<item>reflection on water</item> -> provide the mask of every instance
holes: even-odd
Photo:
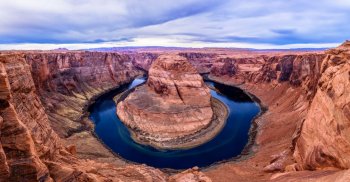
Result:
[[[183,150],[158,150],[151,147],[138,144],[131,139],[129,132],[116,115],[116,107],[113,98],[116,94],[136,86],[145,82],[145,78],[142,78],[134,80],[131,84],[123,86],[111,92],[100,97],[90,108],[90,118],[96,123],[95,131],[99,138],[116,153],[128,160],[149,165],[154,167],[180,169],[189,168],[194,166],[205,167],[215,162],[231,158],[239,155],[248,141],[248,134],[252,119],[258,114],[260,110],[259,106],[248,97],[242,90],[235,88],[212,82],[207,82],[216,88],[219,92],[211,90],[212,96],[222,101],[228,106],[230,111],[226,125],[220,133],[212,140],[200,146],[191,149]]]

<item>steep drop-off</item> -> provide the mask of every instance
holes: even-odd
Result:
[[[337,48],[326,51],[327,55],[320,68],[321,75],[316,87],[316,92],[314,97],[312,100],[308,113],[303,122],[300,135],[297,139],[294,155],[300,169],[307,169],[311,170],[320,169],[328,167],[334,167],[342,169],[348,169],[350,166],[350,83],[350,42],[347,42]]]
[[[51,97],[60,98],[74,97],[78,99],[74,92],[70,93],[68,91],[75,90],[58,86],[61,84],[50,85],[53,87],[44,87],[56,82],[44,82],[48,80],[60,80],[55,83],[67,83],[63,81],[71,79],[74,75],[68,75],[65,71],[74,69],[73,72],[78,70],[73,65],[79,65],[79,61],[75,60],[72,65],[65,65],[65,68],[58,69],[62,62],[52,53],[24,54],[14,53],[0,56],[1,67],[0,82],[1,104],[0,113],[1,117],[0,122],[1,149],[0,150],[0,181],[104,181],[110,179],[117,181],[128,181],[132,180],[151,181],[163,181],[167,178],[161,171],[145,166],[125,165],[121,167],[111,164],[111,160],[106,163],[93,160],[83,160],[76,157],[76,150],[74,146],[65,144],[84,143],[94,136],[87,130],[87,135],[84,139],[76,140],[72,143],[69,139],[61,138],[56,134],[55,130],[60,132],[65,123],[57,124],[55,119],[51,120],[47,113],[51,114],[62,109],[52,110],[47,106]],[[92,147],[91,151],[101,149],[99,152],[112,156],[102,145],[97,142],[98,145]],[[66,106],[65,110],[74,110],[74,106],[69,106],[69,100],[60,100],[61,104]],[[111,79],[104,81],[109,82],[113,77],[107,71],[107,75],[101,74],[101,79],[104,76]],[[118,86],[117,84],[106,83],[108,89]],[[104,59],[95,58],[96,61],[104,63]],[[91,70],[97,70],[100,74],[103,67]],[[81,56],[81,53],[74,53],[73,56]],[[47,56],[51,56],[55,57],[48,61]],[[117,78],[126,78],[121,75],[116,75]],[[105,54],[99,54],[103,57],[109,57]],[[32,62],[34,57],[40,60]],[[90,57],[87,63],[91,62],[92,57]],[[95,83],[101,83],[101,87],[96,88],[103,88],[102,82]],[[101,94],[100,90],[94,94]],[[82,73],[79,70],[77,77]],[[32,78],[37,79],[35,84]],[[55,90],[51,88],[64,88]],[[115,61],[115,64],[120,65],[120,63]],[[82,66],[86,71],[87,66]],[[36,93],[41,93],[40,98]],[[46,112],[43,106],[46,105]],[[80,63],[85,61],[80,59]],[[46,103],[43,105],[41,100]],[[88,98],[79,98],[83,100]],[[83,110],[81,106],[80,113]],[[59,125],[56,129],[55,125]],[[130,173],[133,175],[125,175]]]
[[[326,51],[326,55],[322,54],[282,55],[265,57],[263,63],[258,61],[254,64],[236,61],[231,65],[227,64],[211,70],[210,78],[224,83],[238,86],[252,93],[260,98],[262,104],[268,107],[268,111],[256,120],[258,127],[256,144],[253,148],[254,153],[252,157],[247,160],[230,165],[223,165],[214,170],[207,173],[212,179],[220,181],[229,180],[244,180],[246,175],[253,175],[268,180],[296,180],[300,181],[307,180],[318,180],[331,181],[333,175],[341,181],[348,178],[347,172],[338,170],[348,169],[346,156],[349,151],[348,145],[349,139],[345,133],[348,128],[346,123],[350,122],[347,109],[349,102],[349,69],[348,42],[337,48]],[[223,174],[219,172],[231,170],[236,171],[222,178]],[[228,76],[234,69],[235,75]],[[275,173],[282,172],[271,176],[267,173]],[[316,172],[304,170],[321,170]]]
[[[87,52],[16,52],[1,53],[0,62],[0,181],[107,181],[130,181],[134,180],[147,181],[200,181],[260,181],[264,180],[287,181],[347,181],[350,175],[349,169],[349,86],[350,72],[349,41],[339,47],[322,53],[284,52],[253,52],[245,51],[241,56],[238,51],[231,53],[228,49],[217,54],[212,50],[207,53],[188,51],[182,53],[197,69],[201,73],[210,73],[208,78],[227,84],[238,86],[255,95],[268,110],[254,121],[258,128],[250,134],[256,134],[255,141],[248,154],[232,162],[223,163],[204,169],[204,174],[195,168],[170,177],[166,174],[156,169],[142,165],[131,165],[117,158],[96,139],[91,132],[93,126],[86,116],[86,108],[95,97],[121,85],[142,74],[136,67],[148,70],[151,64],[161,53],[127,53],[123,54]]]
[[[60,53],[30,54],[25,55],[26,62],[30,65],[35,85],[43,103],[48,112],[50,120],[55,130],[61,137],[65,137],[69,136],[76,131],[84,127],[85,123],[78,123],[81,119],[84,110],[91,99],[96,96],[129,81],[136,76],[142,74],[132,64],[128,57],[113,53],[104,53],[82,52],[80,53],[68,53],[64,54]]]

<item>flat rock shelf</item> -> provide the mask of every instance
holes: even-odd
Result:
[[[203,167],[208,166],[214,163],[229,159],[240,155],[242,151],[248,142],[249,138],[249,131],[253,118],[259,114],[260,110],[260,106],[241,90],[237,88],[224,85],[209,81],[206,81],[209,87],[212,96],[213,108],[218,113],[224,114],[220,117],[225,117],[225,112],[228,113],[226,122],[221,127],[217,127],[215,137],[205,143],[197,143],[196,147],[191,144],[192,148],[186,148],[174,150],[168,149],[159,149],[135,142],[129,129],[121,122],[116,114],[116,105],[114,99],[117,95],[121,95],[126,92],[145,82],[145,78],[137,78],[131,84],[123,86],[100,97],[96,101],[89,109],[90,113],[90,118],[95,124],[95,132],[100,139],[112,150],[117,154],[127,160],[138,163],[142,163],[159,168],[184,169],[196,166]],[[227,106],[222,108],[222,102]]]

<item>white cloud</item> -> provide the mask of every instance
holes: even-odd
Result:
[[[131,45],[137,43],[144,45],[144,40],[148,40],[149,44],[156,42],[160,44],[168,43],[187,45],[219,45],[256,45],[260,47],[261,45],[286,46],[302,44],[310,46],[316,44],[325,45],[329,43],[340,42],[350,38],[350,25],[348,21],[350,17],[350,0],[320,0],[316,2],[300,0],[287,1],[273,0],[269,1],[261,0],[252,0],[248,1],[240,0],[170,0],[166,1],[152,0],[105,0],[101,1],[89,0],[13,0],[9,1],[0,0],[0,43],[2,47],[10,47],[17,43],[47,43],[42,45],[69,43],[67,46],[75,44],[80,45],[85,42],[115,42],[120,39],[120,44]]]

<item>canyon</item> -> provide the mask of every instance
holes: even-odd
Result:
[[[159,51],[111,52],[69,51],[64,50],[50,51],[0,51],[0,181],[350,181],[350,149],[350,42],[347,41],[338,47],[324,51],[259,51],[240,49],[188,49]],[[191,63],[198,73],[213,81],[241,88],[258,100],[264,111],[253,122],[254,127],[250,132],[252,144],[240,157],[200,169],[196,167],[181,171],[169,171],[127,161],[110,151],[94,134],[94,124],[89,120],[87,108],[99,96],[130,82],[135,78],[148,73],[150,79],[147,85],[156,92],[160,82],[154,82],[151,64],[169,52],[175,54]],[[206,107],[210,101],[203,91],[203,103]],[[210,118],[210,113],[205,118]]]

